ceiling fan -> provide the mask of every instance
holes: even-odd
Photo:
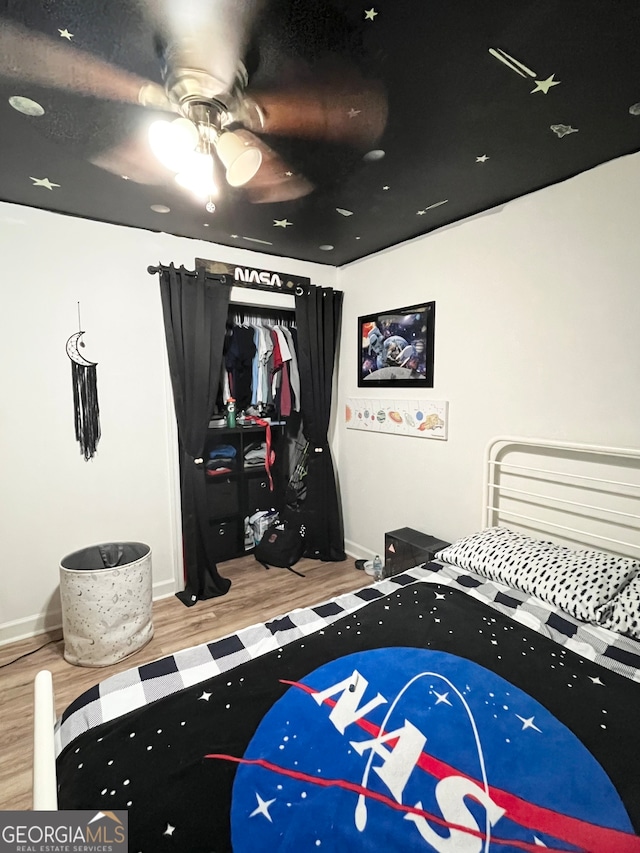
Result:
[[[366,78],[351,64],[329,60],[304,68],[303,79],[267,88],[250,88],[245,59],[262,14],[268,12],[269,0],[138,0],[138,5],[153,34],[162,83],[140,77],[74,46],[7,20],[0,21],[0,76],[45,87],[143,107],[154,120],[144,122],[146,131],[90,158],[92,163],[117,175],[126,175],[142,183],[163,183],[172,171],[178,184],[206,199],[213,210],[215,164],[222,163],[228,186],[242,189],[250,202],[288,201],[309,194],[314,188],[313,183],[286,163],[263,136],[324,141],[366,150],[381,137],[387,118],[386,96],[380,83]],[[149,147],[158,160],[149,159]]]

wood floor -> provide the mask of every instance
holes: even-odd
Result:
[[[31,809],[32,725],[33,678],[40,669],[52,671],[58,715],[82,692],[111,675],[156,659],[180,649],[218,638],[247,626],[284,613],[295,608],[315,604],[345,592],[365,586],[372,580],[356,569],[352,558],[336,564],[303,559],[295,567],[307,575],[301,578],[283,569],[265,570],[249,556],[219,565],[220,574],[232,580],[231,590],[225,596],[197,603],[193,608],[187,608],[174,596],[155,602],[153,607],[154,637],[146,647],[119,664],[97,669],[70,665],[64,660],[61,631],[0,647],[0,665],[15,661],[0,669],[0,809]],[[16,661],[23,654],[29,655]]]

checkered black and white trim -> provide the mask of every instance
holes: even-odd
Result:
[[[56,755],[80,734],[102,723],[116,718],[152,702],[204,681],[293,641],[316,632],[373,601],[395,592],[398,588],[417,582],[436,583],[458,589],[566,648],[619,674],[640,682],[640,643],[598,626],[584,623],[531,596],[470,572],[437,562],[433,562],[312,607],[297,609],[263,624],[254,625],[213,642],[186,649],[158,660],[110,677],[84,693],[67,708],[56,725]]]

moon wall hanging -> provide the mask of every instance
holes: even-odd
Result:
[[[87,462],[95,455],[101,432],[100,427],[97,391],[97,363],[86,359],[79,351],[79,346],[84,347],[82,340],[85,331],[78,331],[70,336],[66,343],[66,352],[71,361],[76,439],[79,443],[81,452]]]

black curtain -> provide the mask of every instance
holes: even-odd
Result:
[[[322,288],[311,285],[305,293],[296,296],[295,302],[303,427],[305,437],[309,443],[306,498],[297,512],[305,528],[305,556],[328,561],[345,560],[343,522],[333,463],[328,443],[328,432],[330,417],[334,366],[339,335],[343,293],[329,288]]]
[[[202,458],[209,421],[214,408],[220,380],[224,339],[230,294],[230,287],[224,277],[208,274],[203,270],[193,273],[172,265],[158,268],[170,373],[177,419],[181,454],[181,483],[185,589],[176,596],[188,607],[200,599],[206,599],[226,594],[231,584],[219,574],[208,530],[205,472]]]

